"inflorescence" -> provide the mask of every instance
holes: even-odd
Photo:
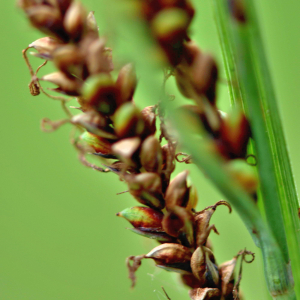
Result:
[[[182,282],[191,288],[190,295],[192,300],[211,299],[238,299],[241,274],[235,281],[234,272],[238,257],[243,257],[241,261],[251,262],[255,258],[253,253],[246,250],[241,251],[231,260],[220,265],[215,260],[211,243],[208,238],[211,231],[218,232],[215,226],[210,224],[210,220],[217,207],[221,205],[226,205],[231,213],[231,206],[223,200],[198,212],[195,209],[198,199],[196,188],[191,182],[187,170],[180,173],[171,180],[171,176],[175,169],[176,162],[193,163],[193,157],[177,151],[178,143],[176,136],[171,133],[165,122],[164,112],[160,104],[146,107],[140,112],[132,99],[138,82],[133,64],[129,63],[120,68],[117,79],[113,78],[112,72],[114,68],[111,49],[106,47],[106,38],[100,36],[93,11],[88,14],[80,2],[69,0],[19,0],[19,5],[24,11],[33,26],[48,35],[31,43],[23,52],[24,57],[31,73],[30,92],[35,96],[42,92],[51,98],[61,101],[63,108],[67,115],[66,119],[58,121],[42,120],[44,130],[52,131],[69,122],[80,134],[79,138],[74,136],[71,141],[79,152],[79,157],[82,163],[101,172],[113,172],[127,184],[129,193],[143,206],[135,206],[121,211],[116,215],[124,218],[133,225],[132,231],[142,236],[156,240],[160,244],[145,255],[128,257],[127,264],[133,287],[136,281],[135,272],[143,259],[153,259],[158,267],[180,273]],[[194,9],[189,0],[142,0],[138,5],[140,13],[148,26],[150,33],[162,55],[167,72],[165,77],[174,76],[178,87],[183,96],[193,100],[195,104],[181,106],[179,110],[200,121],[213,146],[212,151],[219,153],[230,173],[249,194],[254,195],[257,187],[257,181],[245,160],[250,134],[250,127],[242,110],[237,109],[229,115],[220,112],[216,105],[216,87],[218,79],[218,70],[216,62],[212,56],[201,51],[194,41],[189,38],[188,29],[194,15]],[[34,72],[27,56],[28,49],[35,49],[34,56],[44,59],[44,63]],[[52,61],[58,72],[39,77],[38,72],[47,62]],[[73,116],[66,104],[69,99],[64,96],[76,97],[80,113]],[[102,160],[104,168],[91,164],[85,157],[85,153],[92,153]],[[54,96],[43,89],[41,81],[51,82],[58,87],[53,90],[61,96]],[[160,122],[160,134],[157,138],[157,116]],[[244,257],[248,254],[254,256],[250,261]]]

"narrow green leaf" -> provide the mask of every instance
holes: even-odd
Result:
[[[286,233],[295,281],[295,286],[300,286],[300,225],[298,215],[299,201],[296,188],[287,147],[277,103],[275,92],[265,53],[263,41],[260,31],[256,10],[252,0],[248,0],[245,2],[250,23],[249,30],[249,37],[251,44],[251,48],[257,74],[260,94],[261,106],[263,107],[265,122],[270,140],[270,144],[277,177],[277,183],[280,195],[280,201],[285,227]],[[298,287],[297,295],[300,299],[300,290]]]
[[[231,31],[224,25],[229,22],[227,15],[222,8],[223,4],[219,1],[213,1],[214,11],[214,16],[218,33],[218,36],[220,41],[223,61],[224,61],[226,77],[229,84],[229,93],[231,102],[231,106],[237,105],[243,106],[242,98],[243,98],[241,89],[236,70],[237,70],[232,47],[232,42]]]
[[[233,37],[237,43],[235,56],[238,58],[239,66],[239,79],[244,85],[243,101],[246,102],[246,106],[252,122],[252,127],[256,142],[257,155],[260,160],[259,168],[262,184],[265,207],[265,211],[269,223],[278,241],[284,241],[283,230],[281,226],[273,227],[284,221],[285,230],[291,258],[293,271],[296,281],[296,287],[300,277],[299,271],[300,259],[300,243],[298,211],[298,199],[285,140],[282,127],[274,90],[265,54],[261,35],[254,5],[252,0],[246,0],[247,24],[238,24],[236,21],[232,31],[230,18],[226,1],[214,1],[217,22],[217,26],[222,28],[218,30],[226,33],[226,44],[221,38],[221,45],[226,57],[232,58],[232,52],[230,46],[234,44]],[[286,260],[288,260],[288,250],[284,244],[280,243],[285,254]],[[300,298],[300,289],[297,293]]]

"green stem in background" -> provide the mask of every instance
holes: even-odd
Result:
[[[246,24],[236,22],[233,24],[232,19],[229,14],[226,1],[214,1],[217,21],[217,26],[222,28],[222,31],[226,32],[226,44],[221,40],[221,44],[223,51],[227,56],[232,57],[232,51],[227,50],[235,48],[235,55],[238,64],[239,78],[242,84],[245,93],[243,93],[250,119],[254,136],[259,164],[259,169],[266,214],[269,224],[273,230],[273,232],[281,246],[287,261],[288,255],[287,245],[288,245],[292,263],[293,271],[295,277],[296,283],[300,283],[299,264],[300,266],[300,244],[297,194],[294,181],[287,149],[270,74],[268,67],[256,14],[252,0],[247,0],[246,3],[247,20]],[[288,244],[283,243],[285,238],[284,236],[283,225],[286,233]]]
[[[263,110],[262,109],[259,101],[260,96],[257,84],[254,67],[251,55],[248,34],[246,24],[235,28],[237,46],[236,48],[238,60],[238,64],[239,76],[241,77],[242,87],[245,92],[245,97],[244,99],[247,104],[250,122],[256,150],[260,180],[266,214],[269,225],[281,248],[286,261],[287,263],[289,260],[288,249],[286,239],[283,220],[280,205],[279,187],[277,185],[277,181],[275,172],[276,170],[272,157],[272,150],[270,146],[269,137],[267,133]]]
[[[224,63],[226,76],[229,83],[228,88],[229,86],[229,91],[231,106],[233,106],[237,104],[243,107],[243,103],[242,99],[243,97],[238,78],[236,70],[236,64],[234,58],[231,40],[230,36],[231,32],[223,25],[228,21],[227,16],[224,12],[220,7],[219,1],[213,1],[215,14],[214,18],[217,26],[218,37],[220,41],[221,47],[222,56]]]
[[[227,78],[230,98],[232,107],[236,106],[240,106],[245,111],[247,116],[247,109],[245,101],[243,101],[244,96],[243,93],[237,72],[237,68],[236,63],[234,56],[233,42],[232,33],[229,29],[229,26],[227,25],[230,21],[228,14],[222,8],[223,4],[219,1],[213,1],[214,14],[214,18],[216,25],[219,40],[221,47],[222,56],[224,64],[226,76]],[[255,151],[252,139],[248,147],[248,154],[251,154],[255,156]],[[258,205],[261,209],[261,213],[265,214],[264,213],[263,204],[260,197],[259,198]],[[258,191],[258,195],[261,195],[260,191]]]
[[[280,201],[285,227],[289,250],[292,263],[292,268],[295,281],[295,286],[300,286],[300,225],[298,215],[299,202],[288,151],[281,121],[280,115],[277,104],[275,92],[265,53],[263,41],[260,31],[256,10],[252,0],[245,1],[250,23],[248,35],[251,45],[252,54],[255,59],[254,61],[259,85],[261,105],[263,108],[267,130],[270,140],[270,144],[272,151],[272,155],[275,166],[277,179],[280,195]],[[300,290],[298,287],[297,295],[300,299]]]

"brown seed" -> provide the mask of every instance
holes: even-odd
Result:
[[[162,152],[160,144],[156,138],[155,136],[151,135],[147,139],[146,138],[142,144],[140,156],[142,166],[144,167],[147,172],[161,173],[162,165]]]
[[[251,135],[251,131],[249,123],[246,117],[243,112],[240,108],[237,107],[223,119],[221,125],[221,138],[224,144],[224,148],[225,152],[224,155],[230,158],[245,158],[248,142]]]
[[[222,295],[227,299],[231,294],[233,299],[233,294],[234,280],[234,272],[237,261],[237,257],[234,257],[232,260],[225,262],[219,266],[219,270],[221,282],[221,289]]]
[[[122,67],[118,75],[118,80],[117,78],[116,85],[118,89],[119,87],[120,93],[120,103],[123,103],[132,100],[133,95],[135,91],[137,84],[137,80],[135,70],[133,64],[126,64],[126,65]]]
[[[113,144],[112,149],[115,155],[116,154],[126,165],[136,167],[137,163],[135,157],[140,146],[141,142],[140,138],[136,137],[132,137],[134,138],[127,138]]]
[[[191,76],[192,83],[195,89],[200,95],[204,94],[211,103],[215,106],[216,96],[216,85],[218,77],[218,70],[217,65],[213,57],[208,54],[204,53],[202,54],[198,54],[193,63],[191,67],[191,72],[190,76]]]
[[[55,72],[46,75],[40,78],[40,80],[47,81],[52,83],[58,85],[58,87],[55,91],[63,93],[70,95],[78,95],[81,88],[81,84],[75,77],[71,79],[61,72]]]
[[[86,11],[83,6],[79,1],[75,1],[70,5],[66,12],[63,22],[64,27],[70,38],[76,41],[77,41],[83,36],[86,26],[86,21],[87,15]]]
[[[215,261],[214,256],[210,249],[207,248],[203,246],[199,246],[194,252],[191,259],[191,268],[194,276],[198,279],[200,283],[200,287],[217,287],[219,283],[219,275],[218,270],[215,264]]]
[[[174,237],[178,237],[183,245],[189,247],[193,247],[194,245],[193,219],[193,216],[191,212],[182,207],[176,206],[171,206],[165,214],[162,223],[163,228],[165,232]]]
[[[141,203],[150,207],[157,209],[163,209],[165,205],[162,193],[161,179],[158,174],[152,173],[146,172],[148,173],[143,173],[135,175],[126,176],[125,179],[127,183],[129,188],[129,192]]]
[[[36,52],[31,52],[32,55],[48,60],[52,60],[52,54],[54,50],[63,45],[58,39],[50,37],[44,37],[35,41],[28,46],[29,48],[33,48],[38,51]]]
[[[172,207],[176,205],[177,206],[186,207],[188,203],[189,197],[189,189],[187,185],[187,180],[189,172],[190,171],[186,170],[177,175],[170,183],[166,191],[165,200],[167,209]]]
[[[172,243],[166,243],[156,247],[145,256],[145,258],[151,258],[156,262],[157,266],[170,271],[178,272],[184,274],[190,274],[191,272],[190,264],[191,254],[189,248],[183,246],[178,244]]]
[[[142,117],[145,123],[144,135],[146,136],[150,135],[155,134],[156,130],[156,106],[147,106],[149,107],[145,107],[141,112]]]
[[[62,25],[62,21],[61,16],[59,10],[53,7],[44,5],[35,5],[37,6],[32,6],[26,9],[26,13],[32,25],[41,31],[47,34],[58,38],[64,41],[68,40],[68,36],[64,30]]]
[[[103,38],[97,38],[95,39],[90,36],[89,37],[86,42],[87,42],[86,45],[82,44],[83,51],[86,52],[86,61],[88,70],[91,75],[95,75],[99,73],[104,72],[108,73],[114,70],[111,53],[105,46],[106,40]]]
[[[191,99],[194,97],[195,93],[194,87],[191,83],[190,75],[189,72],[190,72],[189,67],[188,67],[182,63],[181,63],[177,65],[174,71],[175,78],[177,86],[182,95],[187,98]]]
[[[117,137],[114,132],[113,128],[109,126],[109,124],[108,119],[102,116],[96,112],[94,111],[87,111],[87,112],[73,116],[71,120],[73,124],[78,124],[85,128],[86,129],[91,133],[103,138],[116,140],[118,138]]]
[[[165,145],[161,146],[163,158],[162,171],[161,177],[162,179],[163,191],[165,192],[168,186],[170,181],[170,177],[175,168],[175,156],[176,146],[169,143]]]
[[[58,48],[52,53],[53,57],[53,61],[56,67],[61,71],[67,76],[71,78],[75,76],[82,79],[84,75],[84,58],[77,46],[69,44],[65,45]]]

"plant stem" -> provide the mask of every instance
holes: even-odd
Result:
[[[250,23],[248,35],[251,43],[252,54],[254,59],[260,94],[260,102],[264,112],[264,116],[272,152],[272,156],[276,171],[277,183],[280,195],[280,201],[285,227],[291,260],[292,264],[293,274],[295,278],[296,286],[300,284],[300,272],[299,268],[300,264],[300,227],[298,215],[299,202],[293,175],[289,156],[280,116],[278,108],[274,89],[270,72],[268,66],[262,38],[259,27],[258,19],[255,7],[252,0],[248,0],[245,2]],[[297,292],[298,299],[300,297],[300,288]]]
[[[234,58],[231,40],[230,36],[231,32],[223,25],[228,21],[227,16],[221,8],[219,1],[213,1],[215,14],[214,17],[217,26],[218,36],[221,46],[222,57],[224,62],[226,76],[229,83],[228,88],[229,86],[229,91],[231,106],[239,104],[242,108],[243,104],[242,98],[243,98],[242,92],[238,78],[236,70],[236,64]]]
[[[226,33],[221,41],[224,56],[232,58],[232,49],[235,42],[236,44],[235,56],[238,62],[239,79],[242,83],[244,91],[243,101],[245,101],[248,108],[249,115],[256,144],[256,148],[259,161],[259,169],[264,199],[265,209],[268,221],[276,238],[281,246],[286,262],[288,262],[288,251],[283,229],[285,227],[288,239],[288,243],[292,259],[292,266],[299,266],[300,262],[299,251],[300,247],[299,230],[299,221],[297,215],[298,209],[298,200],[290,163],[274,92],[270,74],[265,55],[254,6],[251,0],[247,0],[246,3],[247,20],[246,24],[235,22],[233,28],[231,22],[226,1],[214,1],[218,30]],[[299,282],[299,270],[294,267],[294,271],[296,282]]]

